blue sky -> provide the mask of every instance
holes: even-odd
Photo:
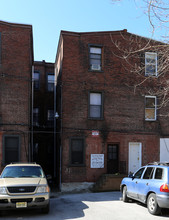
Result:
[[[124,0],[120,3],[113,4],[111,0],[0,0],[0,20],[10,22],[26,24],[31,24],[33,27],[34,53],[34,60],[38,61],[45,60],[48,62],[55,62],[55,58],[60,31],[63,30],[79,32],[96,31],[110,31],[126,29],[130,32],[139,35],[147,37],[151,37],[151,29],[148,20],[139,4],[132,0]]]

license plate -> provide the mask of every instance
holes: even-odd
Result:
[[[27,206],[27,202],[17,202],[16,204],[16,208],[26,208]]]

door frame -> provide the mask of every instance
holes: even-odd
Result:
[[[140,142],[129,142],[128,153],[128,174],[130,171],[130,160],[131,162],[130,153],[130,146],[133,144],[139,144],[139,167],[137,168],[140,168],[142,164],[142,143]]]

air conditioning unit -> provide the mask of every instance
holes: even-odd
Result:
[[[91,69],[94,70],[101,70],[101,68],[100,64],[92,64]]]

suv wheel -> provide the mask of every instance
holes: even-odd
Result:
[[[149,213],[153,215],[157,215],[160,214],[161,210],[161,209],[158,205],[157,203],[156,196],[154,193],[151,193],[148,197],[147,202],[147,206]]]
[[[123,188],[122,194],[122,198],[123,202],[128,202],[129,200],[127,196],[127,187],[125,185]]]

